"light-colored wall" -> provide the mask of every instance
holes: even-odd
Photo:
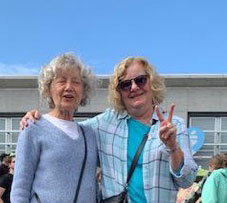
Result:
[[[25,112],[35,107],[38,108],[40,107],[39,100],[39,94],[37,90],[38,89],[19,89],[21,88],[12,89],[6,88],[8,89],[0,89],[0,113],[4,113]]]
[[[166,110],[168,110],[170,103],[176,103],[175,114],[183,118],[187,121],[188,112],[227,112],[227,75],[165,75],[165,81],[167,86],[166,97],[162,106]],[[0,113],[23,113],[35,108],[40,110],[43,113],[48,111],[48,105],[40,101],[37,85],[37,76],[29,76],[3,77],[0,77]],[[107,85],[108,87],[108,76],[100,77],[101,82],[97,87],[95,96],[92,98],[91,103],[84,107],[79,107],[79,112],[94,113],[104,111],[109,105],[107,100],[108,92]]]
[[[162,106],[163,106],[165,110],[168,110],[170,103],[176,103],[175,114],[183,118],[187,121],[188,112],[227,112],[227,87],[168,87],[166,93],[166,97]],[[46,112],[48,109],[46,104],[40,101],[39,94],[37,89],[19,89],[11,89],[0,89],[0,112],[3,113],[26,112],[31,109],[37,108],[42,112]],[[102,88],[97,90],[95,95],[87,106],[79,108],[79,112],[101,112],[105,110],[109,105],[107,99],[108,93],[107,89]]]
[[[8,88],[6,89],[0,89],[0,113],[22,113],[32,109],[38,109],[42,112],[44,112],[48,111],[48,107],[46,103],[40,99],[39,94],[37,88],[30,89],[26,88],[22,89],[18,88],[12,89]],[[84,107],[79,107],[79,112],[101,112],[103,111],[109,106],[107,100],[107,96],[108,92],[107,89],[97,89],[97,90],[90,103]]]
[[[168,110],[168,106],[172,103],[176,103],[175,114],[187,120],[188,112],[226,112],[227,110],[227,87],[169,87],[168,89],[167,87],[166,97],[165,102],[164,100],[163,107]]]

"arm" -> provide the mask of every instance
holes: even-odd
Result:
[[[158,107],[156,107],[156,112],[158,117],[160,121],[160,137],[161,141],[165,144],[170,154],[170,171],[173,176],[175,182],[179,187],[186,188],[190,186],[193,182],[196,176],[197,170],[197,166],[194,161],[191,153],[188,134],[187,133],[187,129],[182,119],[172,119],[173,115],[173,111],[175,106],[173,103],[170,107],[168,118],[165,120],[163,116]]]
[[[170,157],[171,161],[170,161],[172,169],[175,171],[177,171],[181,166],[183,162],[184,158],[184,154],[177,142],[176,139],[177,130],[176,126],[172,123],[173,111],[175,107],[175,105],[173,104],[171,104],[168,117],[166,120],[164,118],[158,107],[156,107],[156,113],[159,119],[160,123],[160,130],[159,134],[160,138],[164,144],[165,144],[168,149],[170,153]]]
[[[177,173],[179,169],[183,166],[184,158],[184,154],[180,147],[181,146],[178,146],[177,142],[176,145],[173,149],[170,150],[170,156],[171,162],[170,160],[172,170],[175,171],[177,171]]]
[[[183,153],[183,159],[182,166],[183,167],[179,168],[178,173],[175,173],[174,169],[172,168],[170,168],[170,170],[176,183],[179,187],[186,188],[193,184],[194,181],[196,177],[197,172],[197,168],[198,168],[195,162],[191,153],[189,137],[186,126],[184,123],[184,121],[178,118],[174,118],[173,121],[175,124],[177,128],[177,132],[176,136],[178,145],[181,150]],[[173,158],[171,155],[171,160],[172,162]]]
[[[17,149],[16,154],[17,154],[14,174],[14,178],[12,186],[11,195],[11,202],[14,203],[29,203],[31,195],[33,180],[35,176],[37,166],[40,155],[40,147],[38,139],[38,136],[34,133],[35,131],[33,126],[35,125],[31,124],[30,125],[30,126],[20,133],[20,135],[18,139]]]
[[[5,190],[5,188],[1,187],[0,188],[0,203],[4,203],[2,199],[2,195],[4,194]]]

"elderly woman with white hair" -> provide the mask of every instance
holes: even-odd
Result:
[[[97,148],[94,133],[91,128],[80,125],[73,121],[73,116],[79,105],[84,106],[88,101],[92,91],[92,82],[94,78],[90,71],[72,54],[63,54],[53,59],[50,64],[42,68],[39,78],[39,88],[41,96],[48,101],[50,111],[41,118],[36,124],[30,123],[29,127],[22,131],[19,136],[16,154],[16,164],[11,196],[11,203],[27,203],[31,202],[46,203],[55,203],[92,202],[96,202],[96,179],[95,179],[97,159]]]

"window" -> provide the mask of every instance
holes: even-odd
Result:
[[[17,141],[19,133],[19,122],[21,118],[19,117],[20,118],[12,117],[14,118],[4,117],[0,117],[0,153],[6,152],[7,153],[11,153],[15,152],[16,146]]]
[[[211,157],[216,154],[218,153],[222,153],[227,152],[227,114],[221,113],[223,114],[207,113],[208,114],[202,113],[193,113],[189,114],[189,126],[192,127],[197,127],[203,130],[205,138],[204,144],[202,148],[194,155],[194,157],[198,165],[200,165],[205,168],[208,168],[209,162]]]
[[[5,119],[0,118],[0,151],[1,153],[5,151],[5,144],[6,136],[5,135],[6,121]]]

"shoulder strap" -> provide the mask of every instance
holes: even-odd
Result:
[[[148,134],[146,134],[143,139],[140,145],[137,150],[135,157],[134,155],[133,161],[130,168],[128,175],[126,184],[128,184],[129,180],[130,180],[132,175],[134,171],[140,155],[143,149],[148,137]]]
[[[85,136],[83,128],[80,126],[81,132],[82,130],[82,134],[84,141],[85,153],[83,163],[81,169],[80,175],[77,187],[76,192],[74,199],[74,203],[76,203],[78,198],[80,188],[83,175],[84,171],[87,158],[87,147],[86,136]]]
[[[138,148],[136,153],[134,157],[128,173],[126,185],[127,185],[130,180],[132,175],[134,171],[140,155],[148,138],[148,134],[146,134],[143,139],[139,147]],[[156,124],[157,120],[153,119],[152,120],[151,126],[152,125]]]

